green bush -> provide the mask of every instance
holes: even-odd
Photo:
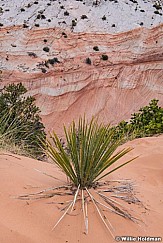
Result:
[[[16,145],[21,146],[25,149],[33,156],[39,158],[43,155],[43,151],[41,145],[40,139],[45,139],[46,135],[45,136],[44,126],[39,115],[40,110],[34,103],[36,98],[29,96],[25,98],[25,93],[27,92],[26,88],[20,83],[16,85],[14,83],[4,87],[0,94],[0,119],[1,123],[0,128],[0,134],[1,138],[6,137],[8,142],[9,141]]]
[[[90,58],[88,58],[90,57],[86,58],[86,64],[92,65],[90,64],[92,63]]]
[[[101,58],[101,59],[105,61],[108,60],[108,56],[104,54],[103,54]]]
[[[130,139],[155,135],[155,134],[159,134],[163,133],[163,108],[159,107],[158,105],[158,101],[157,99],[153,99],[149,104],[149,105],[142,108],[136,113],[132,114],[129,122],[123,121],[113,128],[116,131],[115,136],[117,138],[122,136],[126,138],[126,139]]]
[[[93,49],[93,50],[98,51],[99,51],[99,47],[98,46],[94,46]]]

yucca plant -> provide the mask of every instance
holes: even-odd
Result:
[[[102,219],[106,226],[107,225],[103,218],[97,205],[97,200],[93,196],[90,191],[91,188],[96,188],[99,184],[99,180],[107,176],[123,166],[126,165],[134,159],[134,158],[113,168],[112,166],[122,157],[133,149],[131,148],[123,149],[117,152],[116,150],[121,143],[120,138],[119,140],[114,138],[114,130],[110,129],[110,125],[97,124],[99,123],[93,117],[89,124],[85,118],[80,118],[77,124],[73,121],[68,130],[64,125],[65,141],[66,139],[65,146],[54,131],[51,135],[51,139],[46,141],[48,142],[45,145],[47,154],[52,160],[66,175],[70,179],[71,185],[76,187],[76,191],[74,199],[67,209],[64,214],[54,227],[55,228],[60,221],[66,214],[71,207],[71,211],[72,211],[79,193],[80,194],[85,221],[86,226],[86,213],[84,207],[85,199],[84,193],[87,193],[90,198],[96,207]],[[133,219],[132,216],[123,211],[119,209],[119,210],[123,216],[128,218]],[[106,200],[105,195],[100,195]]]
[[[68,130],[64,125],[65,139],[65,143],[59,138],[55,132],[53,132],[47,142],[43,142],[44,148],[46,148],[46,153],[57,166],[62,170],[69,180],[69,184],[57,187],[46,189],[39,192],[20,196],[19,199],[32,199],[48,197],[47,192],[50,192],[49,197],[52,197],[56,195],[65,195],[68,189],[67,195],[72,194],[74,197],[64,209],[64,213],[54,226],[53,229],[55,228],[68,212],[73,210],[77,201],[81,200],[82,209],[84,217],[86,234],[88,231],[88,220],[87,207],[89,202],[88,199],[93,203],[100,217],[107,228],[113,236],[113,234],[108,224],[109,221],[106,222],[106,217],[100,207],[110,210],[115,213],[131,220],[136,220],[122,207],[121,209],[120,203],[105,194],[105,192],[114,192],[115,195],[121,199],[126,200],[123,193],[129,193],[130,197],[128,199],[133,197],[132,187],[127,184],[113,185],[110,181],[104,182],[100,180],[132,161],[134,158],[115,167],[112,167],[119,159],[129,152],[133,148],[128,148],[117,151],[116,150],[121,142],[121,140],[115,139],[115,130],[111,129],[109,125],[98,124],[98,121],[93,118],[89,124],[85,118],[80,118],[77,124],[73,121]],[[104,200],[103,204],[93,196],[92,191],[93,189],[97,196]],[[122,198],[119,197],[122,192]],[[59,191],[63,188],[63,192]],[[104,187],[108,187],[105,190]]]
[[[109,168],[115,163],[123,156],[131,150],[131,148],[124,149],[115,153],[115,151],[118,147],[121,141],[122,140],[114,139],[114,131],[111,130],[109,125],[105,126],[101,124],[99,126],[96,120],[92,119],[90,123],[88,124],[85,119],[80,118],[77,127],[74,121],[68,130],[64,127],[65,136],[66,138],[66,146],[65,148],[56,133],[54,131],[51,136],[53,143],[48,139],[46,145],[47,153],[54,163],[63,171],[73,184],[77,187],[80,185],[80,190],[86,187],[90,188],[96,184],[96,182],[115,171],[121,167],[132,161],[133,159],[126,162],[106,172],[105,171]]]

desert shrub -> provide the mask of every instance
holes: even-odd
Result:
[[[27,92],[26,88],[20,83],[16,85],[14,83],[4,87],[0,94],[0,122],[1,120],[0,131],[1,137],[6,136],[8,141],[12,141],[16,145],[23,145],[24,148],[28,150],[30,154],[38,158],[43,155],[43,151],[40,145],[41,144],[40,139],[45,139],[45,135],[44,126],[39,115],[40,110],[34,103],[36,98],[29,96],[25,98],[25,93]]]
[[[62,32],[63,37],[66,38],[67,38],[67,34],[64,32]]]
[[[30,57],[32,57],[37,58],[37,57],[36,53],[32,52],[27,52]]]
[[[82,14],[81,19],[87,19],[89,18],[85,15],[83,15]]]
[[[16,139],[16,134],[19,133],[23,133],[26,128],[26,126],[24,123],[23,125],[21,124],[20,123],[19,117],[15,117],[15,119],[11,122],[9,124],[9,121],[13,112],[12,109],[14,109],[14,107],[11,109],[6,111],[0,118],[0,150],[3,150],[18,154],[23,155],[34,157],[32,156],[34,155],[30,153],[30,149],[27,149],[27,144],[25,147],[23,141],[20,145]]]
[[[49,47],[45,47],[44,46],[43,51],[48,52],[50,51]]]
[[[158,10],[162,10],[162,8],[160,4],[158,3],[156,4],[154,4],[153,7],[154,7]]]
[[[23,28],[28,28],[29,26],[28,25],[24,23],[23,26]]]
[[[146,135],[150,135],[162,133],[163,131],[163,108],[159,107],[158,104],[158,100],[154,99],[149,103],[149,105],[144,107],[140,109],[138,113],[136,113],[132,114],[130,121],[130,122],[133,127],[133,128],[138,130]],[[141,134],[140,135],[141,137]]]
[[[41,19],[46,19],[46,16],[42,14],[41,15]]]
[[[104,54],[101,56],[101,59],[105,61],[106,60],[108,60],[108,55]]]
[[[48,71],[44,68],[41,68],[42,73],[46,73]]]
[[[65,11],[64,14],[64,16],[69,16],[69,12],[67,11]]]
[[[57,59],[59,58],[53,57],[55,58],[50,59],[49,58],[47,62],[52,65],[56,63],[60,63],[61,62]]]
[[[102,18],[103,21],[106,20],[106,16],[104,15]]]
[[[117,138],[122,136],[124,137],[125,135],[126,139],[129,139],[150,136],[163,133],[163,108],[159,107],[158,104],[158,99],[154,99],[150,101],[149,105],[142,108],[140,108],[138,112],[132,114],[129,122],[123,121],[113,128],[116,132],[115,133],[115,137]]]
[[[94,46],[93,49],[93,50],[98,51],[99,51],[99,47],[98,46]]]
[[[90,64],[92,63],[90,58],[88,58],[90,57],[86,58],[86,64],[92,65]]]
[[[157,11],[154,11],[155,14],[159,14],[159,11],[155,10]]]
[[[72,27],[75,27],[77,24],[76,20],[72,20]]]

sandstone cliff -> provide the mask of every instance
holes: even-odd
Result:
[[[0,88],[9,83],[15,83],[22,82],[29,90],[28,94],[36,97],[37,103],[40,107],[42,116],[48,129],[54,128],[59,130],[63,122],[68,123],[73,119],[85,113],[89,119],[93,115],[98,116],[102,121],[114,124],[123,119],[129,118],[131,113],[138,110],[142,106],[147,105],[152,98],[158,98],[163,106],[163,24],[152,29],[140,28],[127,32],[115,34],[79,33],[75,33],[58,28],[40,29],[24,29],[20,26],[2,28],[0,32],[1,59]]]

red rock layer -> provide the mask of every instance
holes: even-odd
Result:
[[[15,83],[22,82],[29,90],[28,94],[35,96],[47,129],[56,129],[60,131],[62,123],[69,124],[74,119],[85,113],[90,120],[92,115],[98,116],[101,121],[110,122],[114,124],[123,119],[128,119],[131,113],[137,111],[140,107],[148,104],[151,99],[155,98],[159,99],[161,106],[163,102],[162,96],[163,92],[163,25],[150,29],[140,28],[131,31],[117,34],[74,33],[57,28],[45,29],[23,29],[19,26],[14,27],[2,28],[0,32],[0,54],[1,58],[0,69],[0,88],[9,83]],[[59,61],[51,65],[47,61],[55,57]],[[109,60],[103,60],[102,55],[107,55]],[[49,47],[49,53],[43,50],[44,47]],[[88,56],[91,61],[91,65],[86,63]],[[92,49],[98,45],[99,51]],[[30,55],[31,52],[37,55]]]

